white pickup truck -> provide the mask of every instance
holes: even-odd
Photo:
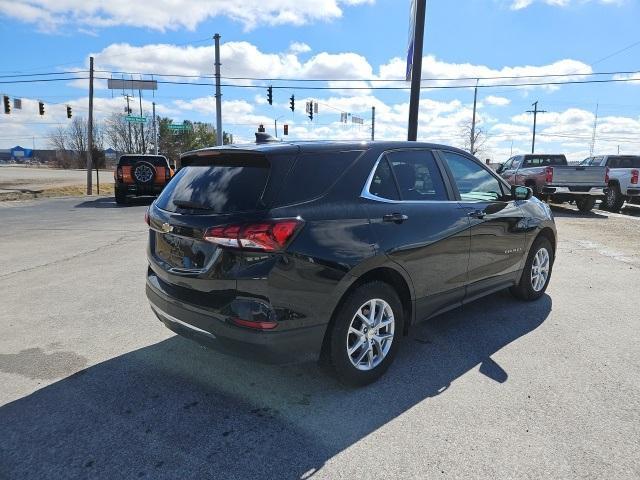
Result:
[[[619,211],[623,205],[625,201],[636,204],[640,204],[640,156],[626,155],[606,155],[590,157],[582,161],[580,165],[589,166],[605,166],[609,168],[608,188],[601,204],[600,208],[613,212]]]

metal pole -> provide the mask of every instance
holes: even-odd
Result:
[[[277,119],[274,119],[274,126],[275,134],[275,138],[278,138],[277,121]]]
[[[416,7],[414,23],[414,34],[412,63],[411,82],[411,87],[408,124],[408,141],[417,141],[418,120],[421,78],[424,30],[426,7],[426,0],[416,0]]]
[[[474,94],[473,110],[471,130],[470,145],[470,154],[475,155],[474,149],[475,145],[475,133],[476,115],[477,95],[479,78],[478,80],[477,78]]]
[[[375,106],[372,106],[371,119],[371,141],[374,141],[375,139]]]
[[[92,160],[93,138],[93,100],[94,90],[93,86],[94,74],[94,58],[90,56],[90,67],[89,90],[89,102],[88,125],[88,135],[87,166],[86,164],[87,172],[87,184],[86,195],[92,195]]]
[[[155,146],[154,151],[155,155],[158,155],[158,143],[157,128],[156,119],[155,106],[156,106],[155,102],[152,103],[153,111],[153,126],[154,146]]]
[[[219,146],[223,145],[222,119],[221,108],[220,64],[220,36],[217,32],[213,37],[215,42],[215,77],[216,91],[215,95],[216,103],[216,129],[217,127],[216,144]]]
[[[144,136],[144,129],[143,127],[144,125],[141,121],[140,125],[141,131],[141,136],[142,152],[140,153],[145,154],[146,152],[146,148]],[[140,117],[144,116],[143,115],[142,105],[141,98],[141,91],[139,88],[139,99],[140,113]]]
[[[533,130],[532,142],[532,146],[531,153],[534,153],[535,147],[536,128],[537,116],[538,113],[546,113],[546,111],[542,110],[538,110],[537,106],[538,104],[538,100],[531,105],[534,106],[534,110],[530,110],[526,112],[529,113],[533,113],[534,115]]]

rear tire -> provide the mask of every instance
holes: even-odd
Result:
[[[583,197],[576,200],[576,205],[580,212],[586,213],[590,211],[594,208],[596,199],[594,197],[588,196],[590,197]]]
[[[122,205],[127,203],[127,200],[126,191],[123,191],[117,188],[115,190],[115,198],[116,204]]]
[[[403,333],[404,318],[402,304],[395,290],[385,282],[376,281],[359,286],[350,293],[336,312],[329,334],[329,361],[334,372],[342,383],[353,386],[362,386],[372,383],[384,374],[392,362],[398,350]]]
[[[546,237],[540,236],[534,242],[530,249],[519,283],[515,286],[510,288],[510,292],[517,298],[526,301],[531,301],[536,300],[543,296],[546,290],[551,277],[552,270],[554,259],[554,252],[551,243]],[[544,274],[544,281],[539,276],[540,274]]]
[[[625,200],[624,196],[621,193],[618,185],[612,184],[609,188],[602,202],[605,210],[615,213],[619,212],[623,205]]]

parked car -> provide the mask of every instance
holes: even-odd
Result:
[[[128,196],[156,195],[160,193],[173,176],[175,170],[175,166],[170,164],[166,157],[161,155],[141,155],[128,154],[120,156],[114,174],[116,203],[121,204],[126,203]]]
[[[607,184],[607,167],[601,167],[569,166],[565,156],[560,154],[527,154],[512,157],[496,170],[499,174],[512,185],[524,185],[530,187],[538,198],[547,199],[554,203],[560,203],[574,201],[581,212],[588,212],[593,208],[597,199],[603,198]]]
[[[608,188],[605,196],[601,204],[601,208],[614,212],[618,212],[622,207],[625,201],[636,204],[640,204],[640,185],[639,181],[640,165],[640,156],[628,155],[606,155],[590,157],[582,161],[580,165],[589,166],[604,166],[609,168]]]
[[[146,293],[156,316],[171,330],[228,353],[269,361],[299,361],[314,359],[330,365],[344,383],[361,385],[374,381],[387,370],[409,328],[430,317],[506,288],[523,301],[542,297],[550,280],[556,249],[556,231],[550,207],[532,196],[530,188],[508,185],[472,155],[448,146],[411,142],[283,142],[204,149],[183,155],[180,170],[148,210],[146,220],[150,228]]]

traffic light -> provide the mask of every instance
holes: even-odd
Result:
[[[291,95],[290,100],[290,108],[292,112],[295,110],[295,99],[294,95]]]
[[[273,92],[272,86],[269,86],[267,90],[268,90],[267,95],[267,100],[270,106],[271,104],[272,106],[273,96],[272,94]]]
[[[288,124],[284,124],[283,129],[283,131],[284,135],[288,135]]]
[[[9,96],[5,96],[3,97],[4,107],[4,113],[6,114],[10,114],[11,111],[10,100]]]
[[[313,100],[309,102],[308,103],[308,116],[311,121],[313,121]]]
[[[39,115],[43,116],[45,112],[44,105],[45,104],[41,101],[38,102],[39,108]]]
[[[66,109],[67,113],[67,118],[72,118],[72,110],[71,106],[67,105]]]

